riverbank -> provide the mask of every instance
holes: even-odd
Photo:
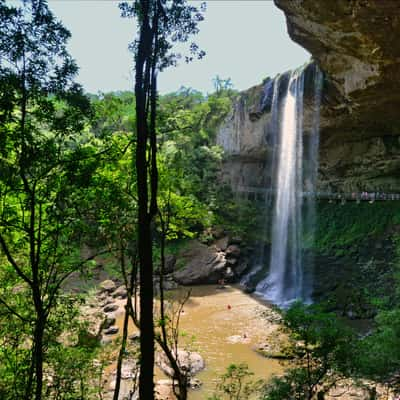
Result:
[[[206,367],[195,376],[201,383],[201,388],[189,391],[189,400],[203,400],[212,395],[218,382],[218,378],[224,373],[230,364],[246,363],[254,374],[253,379],[268,379],[274,374],[282,373],[283,368],[279,361],[263,357],[256,351],[266,338],[278,333],[277,315],[270,306],[256,297],[245,293],[238,286],[228,285],[221,288],[216,285],[202,285],[204,286],[184,287],[168,292],[168,298],[179,299],[189,290],[191,293],[182,310],[180,318],[180,328],[179,347],[200,354],[204,361]],[[126,300],[119,297],[113,298],[110,293],[107,298],[103,299],[101,304],[104,315],[112,324],[116,331],[103,329],[101,341],[105,347],[113,346],[122,333],[123,311]],[[105,370],[105,388],[109,392],[113,387],[116,363],[112,362]],[[155,381],[165,380],[169,378],[157,367]],[[129,335],[132,339],[138,330],[130,323],[129,328]],[[162,399],[172,398],[168,392],[163,388]],[[129,381],[131,374],[125,374]],[[127,387],[126,383],[122,386]]]

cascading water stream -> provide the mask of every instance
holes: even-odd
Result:
[[[278,155],[278,166],[275,204],[274,209],[272,233],[272,243],[270,263],[270,273],[266,280],[259,283],[257,291],[262,292],[265,297],[278,304],[300,297],[297,289],[301,287],[302,273],[298,242],[300,219],[297,212],[301,207],[302,198],[299,194],[298,187],[302,175],[301,160],[302,156],[301,135],[297,134],[302,121],[299,121],[299,108],[298,100],[302,99],[304,78],[297,70],[291,74],[283,106]]]
[[[279,95],[281,75],[278,75],[273,81],[269,81],[267,85],[264,89],[264,97],[261,103],[261,109],[265,106],[264,102],[266,102],[272,89],[271,112],[271,118],[268,131],[270,132],[268,145],[271,149],[271,165],[275,165],[277,143],[279,127],[279,118],[280,110]],[[242,278],[241,283],[242,285],[247,286],[253,277],[257,275],[264,268],[266,255],[265,248],[264,246],[260,246],[255,265],[249,273]],[[273,198],[272,193],[268,192],[265,196],[265,210],[262,242],[264,242],[267,236],[270,225],[268,210],[271,206]]]
[[[274,181],[272,185],[275,195],[272,224],[272,238],[269,275],[257,284],[256,291],[264,297],[276,304],[284,306],[297,299],[310,302],[311,296],[312,274],[312,257],[304,257],[302,237],[312,238],[315,222],[315,201],[307,196],[303,205],[303,195],[305,191],[314,193],[318,166],[319,120],[319,108],[321,96],[321,90],[322,74],[316,65],[314,71],[314,108],[312,130],[308,139],[308,151],[304,155],[303,142],[303,122],[304,68],[293,71],[290,76],[286,92],[280,108],[278,98],[275,110],[281,109],[280,118],[277,119],[276,129],[279,133],[279,137],[275,157],[272,158],[272,170],[276,169]],[[308,262],[304,269],[303,261]],[[305,165],[304,173],[303,177],[303,164]],[[305,219],[303,224],[303,215]]]

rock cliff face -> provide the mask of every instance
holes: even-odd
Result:
[[[242,94],[234,106],[232,112],[220,129],[217,137],[217,141],[225,150],[225,152],[228,156],[223,167],[223,172],[224,180],[230,183],[234,191],[240,191],[244,187],[265,187],[270,176],[270,172],[268,169],[268,157],[270,150],[267,140],[270,135],[269,128],[269,123],[271,119],[271,114],[267,112],[261,113],[256,118],[252,117],[252,111],[257,109],[258,104],[262,98],[263,92],[263,84],[252,88]]]
[[[286,13],[288,30],[292,39],[310,51],[315,61],[324,72],[325,76],[321,114],[319,187],[340,190],[400,191],[400,40],[400,8],[397,0],[352,0],[320,1],[320,5],[313,0],[275,0],[276,5]],[[225,149],[229,156],[224,167],[224,176],[236,191],[244,187],[259,187],[267,185],[271,175],[268,170],[270,109],[265,106],[266,89],[268,85],[267,81],[242,93],[230,117],[220,130],[217,140]],[[309,125],[310,106],[305,99],[305,136]],[[306,96],[311,84],[305,73]]]

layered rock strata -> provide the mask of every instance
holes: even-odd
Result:
[[[400,99],[400,8],[396,0],[353,0],[321,1],[319,7],[314,0],[275,0],[276,5],[286,13],[288,31],[291,38],[308,50],[325,75],[321,113],[319,187],[324,190],[343,191],[373,191],[400,192]],[[269,167],[272,133],[269,127],[271,117],[269,89],[276,79],[265,79],[263,84],[254,87],[242,93],[234,105],[232,113],[220,129],[216,141],[225,148],[227,156],[222,173],[225,180],[237,191],[268,186],[271,178]],[[312,105],[308,100],[313,86],[311,64],[306,69],[304,120],[306,137],[311,123]]]

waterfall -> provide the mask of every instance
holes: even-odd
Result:
[[[272,225],[272,241],[269,276],[258,284],[256,290],[275,303],[279,304],[301,297],[299,290],[302,286],[302,269],[299,245],[299,237],[301,229],[301,220],[300,216],[302,197],[298,186],[302,181],[302,155],[303,150],[302,141],[302,117],[302,103],[304,87],[304,75],[297,70],[291,74],[283,103],[277,159],[276,192]]]
[[[304,236],[312,240],[315,223],[315,202],[312,195],[303,197],[304,193],[314,193],[318,167],[319,123],[319,112],[321,97],[322,74],[315,64],[314,71],[314,107],[311,133],[309,133],[307,151],[305,155],[303,140],[303,113],[304,81],[305,69],[303,68],[291,72],[285,95],[281,100],[276,97],[275,110],[273,100],[271,110],[272,114],[271,119],[276,121],[275,131],[279,133],[275,151],[272,158],[271,167],[275,172],[272,186],[275,194],[274,199],[271,236],[272,237],[269,275],[258,283],[256,291],[264,297],[276,304],[284,306],[297,299],[309,301],[311,297],[312,285],[312,265],[313,261],[310,255],[304,256],[303,240]]]
[[[271,110],[271,118],[269,123],[268,132],[270,133],[269,137],[268,146],[271,150],[270,165],[275,165],[277,143],[279,127],[279,96],[281,75],[278,75],[275,79],[267,82],[264,88],[264,95],[260,105],[260,110],[264,109],[272,91]],[[250,272],[242,278],[240,285],[247,286],[256,275],[264,269],[266,255],[265,252],[265,246],[262,244],[258,250],[255,264]],[[268,210],[271,206],[273,197],[271,192],[267,192],[265,196],[265,205],[263,233],[262,243],[264,243],[267,236],[270,225],[268,216],[269,216]]]

